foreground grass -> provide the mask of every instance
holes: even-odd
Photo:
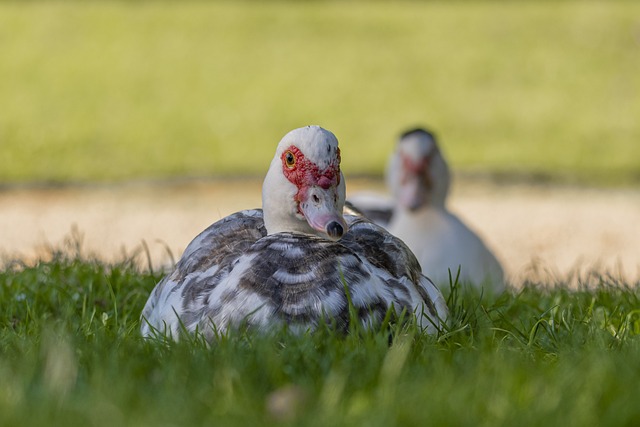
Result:
[[[130,179],[136,177],[264,173],[276,143],[286,131],[309,123],[320,124],[334,131],[341,140],[346,173],[381,173],[395,137],[404,127],[425,124],[437,130],[454,167],[467,171],[543,176],[601,184],[638,182],[640,166],[640,89],[637,18],[640,14],[640,3],[632,1],[568,1],[392,2],[136,2],[0,2],[0,182]]]
[[[636,390],[640,379],[640,295],[637,290],[606,285],[590,291],[546,290],[533,286],[517,293],[490,298],[457,289],[448,297],[453,319],[451,328],[438,337],[423,336],[410,326],[392,326],[391,343],[387,333],[354,332],[340,337],[328,330],[297,337],[280,330],[266,337],[247,332],[232,334],[209,347],[197,340],[176,343],[143,341],[138,334],[138,317],[148,294],[160,275],[140,272],[128,263],[110,265],[59,255],[34,267],[8,266],[0,274],[0,425],[156,425],[265,425],[269,424],[330,425],[551,425],[574,426],[597,425],[636,425],[640,419]]]

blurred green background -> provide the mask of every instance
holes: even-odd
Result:
[[[263,175],[278,141],[289,129],[317,123],[335,132],[341,142],[345,175],[381,174],[398,133],[408,126],[425,125],[437,131],[453,169],[467,173],[517,179],[547,179],[599,185],[632,185],[640,182],[640,2],[635,1],[315,2],[174,2],[0,2],[0,183],[127,180],[194,176]]]

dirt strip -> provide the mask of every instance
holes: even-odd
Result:
[[[55,189],[8,189],[0,192],[0,253],[5,260],[19,258],[30,260],[46,255],[50,246],[61,247],[76,229],[82,237],[83,252],[108,261],[117,261],[141,251],[143,241],[147,245],[154,269],[171,265],[171,255],[178,257],[191,239],[211,223],[237,210],[259,206],[261,199],[261,182],[257,179],[155,184],[136,184],[78,187]],[[450,208],[482,236],[503,263],[511,281],[517,286],[528,280],[565,280],[572,272],[574,279],[585,276],[591,270],[611,274],[633,284],[640,279],[640,190],[601,190],[578,188],[463,183],[455,184],[449,203]],[[349,194],[364,190],[384,190],[381,181],[353,180],[347,180]],[[138,260],[146,265],[146,256],[143,251]]]

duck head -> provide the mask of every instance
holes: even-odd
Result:
[[[390,159],[387,170],[387,183],[399,207],[411,211],[416,211],[427,206],[434,207],[444,207],[446,197],[448,193],[450,182],[450,176],[448,167],[438,147],[435,136],[430,132],[422,128],[418,128],[407,131],[400,136],[396,149]]]
[[[347,225],[342,214],[345,200],[345,183],[340,168],[340,153],[337,140],[333,133],[318,126],[308,126],[303,128],[296,129],[286,134],[279,143],[262,187],[262,197],[265,226],[269,234],[281,232],[296,232],[315,235],[334,240],[340,239],[347,231]]]

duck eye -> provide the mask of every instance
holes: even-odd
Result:
[[[292,168],[294,167],[296,163],[296,159],[294,155],[291,151],[287,151],[285,154],[285,160],[287,167]]]

